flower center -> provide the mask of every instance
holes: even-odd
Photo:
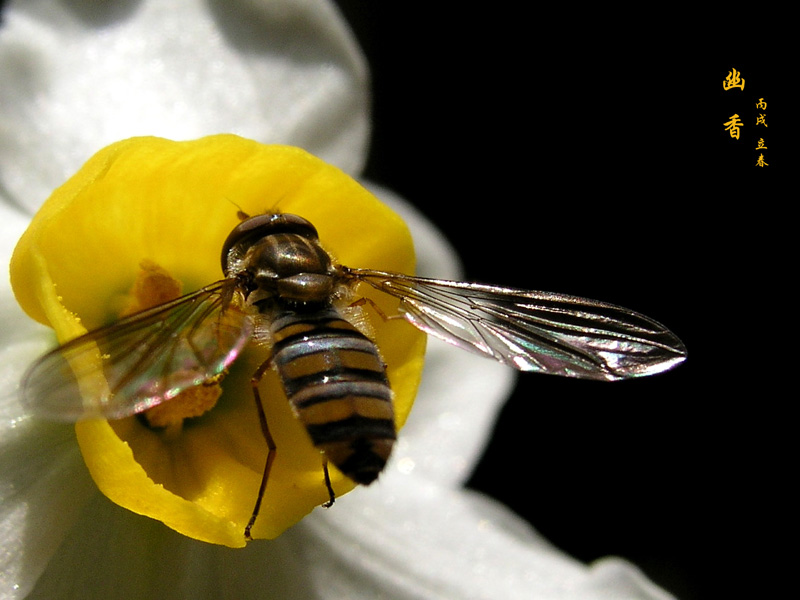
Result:
[[[151,429],[162,430],[168,439],[173,439],[181,433],[184,419],[198,417],[213,409],[222,393],[222,389],[219,383],[220,377],[203,385],[187,389],[168,401],[150,408],[140,416],[143,421]],[[150,259],[144,259],[140,264],[140,268],[129,295],[128,302],[121,312],[120,317],[128,316],[178,298],[182,295],[182,283],[170,275],[168,271]]]
[[[225,134],[180,143],[146,136],[121,141],[101,150],[43,204],[15,249],[10,270],[15,296],[28,314],[41,323],[53,325],[62,344],[118,318],[177,300],[183,292],[177,275],[191,290],[218,281],[221,245],[239,221],[229,199],[251,216],[274,206],[313,222],[325,244],[343,265],[409,273],[415,271],[411,236],[400,218],[347,175],[298,148],[264,144]],[[88,419],[76,422],[76,437],[88,469],[101,492],[121,507],[155,519],[191,538],[232,547],[244,547],[244,536],[262,480],[268,449],[259,420],[251,378],[270,356],[270,348],[258,334],[238,346],[221,384],[216,378],[135,417],[108,420]],[[262,406],[277,448],[258,520],[251,531],[253,538],[275,538],[329,498],[320,453],[292,409],[275,371],[269,368],[259,385]],[[107,376],[134,377],[134,388],[162,390],[158,383],[192,360],[184,342],[189,332],[160,329],[151,312],[145,329],[125,327],[113,354],[103,354],[102,342],[77,368],[98,377],[82,377],[73,403],[95,405],[105,392],[100,360]],[[393,389],[396,426],[402,427],[415,395],[423,362],[425,334],[404,323],[380,323],[373,333]],[[339,497],[357,485],[337,470],[330,470],[331,484]],[[200,331],[201,352],[216,343],[209,331]],[[133,365],[126,360],[124,343],[135,344]],[[141,353],[150,338],[159,354]],[[101,328],[92,340],[107,341]],[[380,304],[394,305],[390,298],[378,298]]]

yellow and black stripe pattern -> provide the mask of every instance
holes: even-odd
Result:
[[[274,320],[271,327],[273,339],[273,361],[287,396],[297,416],[307,429],[313,442],[339,470],[358,483],[367,484],[375,480],[386,464],[396,437],[391,389],[385,371],[385,366],[374,343],[331,308],[310,313],[286,312]]]

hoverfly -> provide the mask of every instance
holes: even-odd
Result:
[[[376,344],[343,317],[336,304],[360,283],[399,299],[399,312],[414,326],[435,337],[521,370],[600,380],[617,380],[654,374],[671,368],[686,359],[685,347],[675,335],[654,320],[618,306],[568,295],[417,277],[335,264],[320,244],[315,226],[301,216],[272,212],[242,219],[223,243],[221,260],[225,279],[176,299],[134,314],[72,340],[43,356],[24,375],[22,398],[37,414],[67,420],[97,417],[116,419],[136,414],[167,401],[186,390],[219,379],[252,338],[271,341],[271,357],[253,374],[252,387],[268,452],[257,501],[245,532],[247,538],[259,511],[276,448],[268,427],[258,388],[259,381],[271,367],[276,370],[293,410],[322,454],[324,475],[331,502],[334,498],[327,469],[328,461],[357,483],[370,484],[384,468],[396,438],[390,385]],[[103,360],[90,360],[100,352]]]

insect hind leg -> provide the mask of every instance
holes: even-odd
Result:
[[[396,320],[403,320],[402,314],[388,315],[379,307],[377,303],[370,298],[365,296],[363,296],[348,305],[351,308],[369,305],[384,322]]]
[[[249,520],[244,531],[245,538],[249,541],[253,539],[250,532],[259,514],[270,473],[277,451],[276,445],[269,429],[260,393],[258,387],[266,372],[272,365],[272,357],[263,362],[251,378],[251,384],[262,433],[267,445],[268,451],[256,502]],[[323,464],[324,482],[329,495],[329,500],[322,504],[326,508],[330,507],[335,503],[336,495],[332,487],[328,466],[328,461],[324,459]]]
[[[277,448],[269,429],[262,401],[258,387],[266,372],[272,365],[272,357],[263,362],[251,378],[251,384],[263,437],[264,437],[268,450],[263,473],[255,505],[251,516],[244,530],[244,535],[247,540],[252,540],[250,532],[258,516],[263,499],[272,466],[277,452]]]
[[[324,480],[329,496],[329,500],[321,505],[326,508],[330,508],[334,504],[336,497],[335,493],[332,487],[328,466],[328,460],[324,458],[323,463]]]

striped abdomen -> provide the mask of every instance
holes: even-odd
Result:
[[[313,442],[339,470],[358,483],[367,484],[375,480],[386,464],[396,437],[391,391],[383,363],[373,342],[331,309],[311,314],[286,313],[272,323],[273,347],[273,361],[287,396],[297,416],[307,429]]]

